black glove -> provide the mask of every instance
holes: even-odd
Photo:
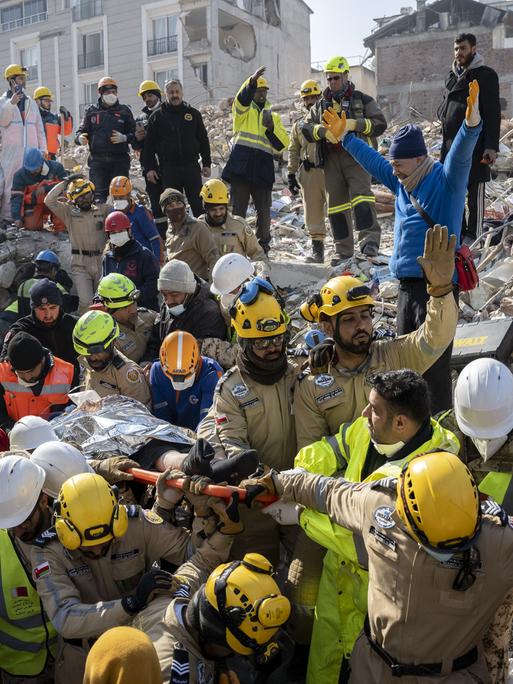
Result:
[[[213,476],[213,481],[217,483],[225,482],[229,485],[237,486],[241,480],[247,478],[255,472],[259,464],[259,459],[257,451],[253,449],[249,449],[241,452],[237,455],[226,459],[219,459],[214,462],[212,466]]]
[[[63,116],[66,121],[69,120],[70,116],[71,116],[69,111],[63,106],[60,106],[59,109],[59,113],[63,115]]]
[[[143,575],[136,588],[134,595],[123,597],[121,601],[121,605],[126,612],[133,615],[141,611],[154,597],[156,592],[163,591],[161,592],[171,591],[173,587],[173,575],[160,569],[154,568]]]
[[[296,176],[294,173],[289,173],[288,176],[288,188],[291,193],[291,194],[295,196],[299,194],[300,188],[300,187],[297,181]]]
[[[213,475],[212,471],[211,462],[215,455],[215,451],[207,440],[200,437],[192,447],[182,463],[181,468],[182,472],[187,475],[203,475],[213,479]]]
[[[336,355],[335,350],[335,341],[331,338],[327,337],[319,344],[315,346],[310,350],[309,359],[310,368],[313,373],[316,374],[327,372],[329,366],[334,360]]]

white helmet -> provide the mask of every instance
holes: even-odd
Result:
[[[247,280],[255,275],[255,269],[253,265],[247,258],[240,254],[236,253],[229,253],[221,257],[216,263],[212,271],[212,284],[210,288],[211,292],[216,295],[226,295],[232,292],[238,288]]]
[[[31,461],[39,466],[44,470],[46,477],[43,487],[43,491],[53,498],[57,497],[62,486],[65,481],[70,478],[81,473],[90,473],[94,472],[88,463],[86,458],[81,451],[67,442],[51,441],[43,444],[36,448],[30,457]]]
[[[506,436],[513,428],[513,375],[506,365],[496,360],[488,358],[481,358],[473,361],[463,368],[459,376],[455,387],[454,406],[456,420],[461,431],[469,437],[481,439],[494,439]]]
[[[16,422],[11,431],[9,436],[11,449],[32,450],[45,442],[58,440],[58,437],[48,421],[38,416],[27,415]]]
[[[40,496],[45,479],[45,471],[38,465],[34,463],[28,458],[28,454],[21,451],[0,458],[0,528],[8,529],[18,526],[27,520],[33,511]]]

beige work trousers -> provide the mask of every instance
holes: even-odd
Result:
[[[74,255],[72,259],[71,270],[72,275],[79,299],[78,313],[80,315],[86,311],[91,303],[96,292],[99,281],[101,279],[102,269],[101,267],[102,259],[101,255],[97,256]]]
[[[326,227],[325,220],[327,213],[327,197],[324,176],[324,172],[322,168],[312,168],[307,171],[301,163],[297,176],[298,183],[300,184],[304,207],[305,217],[305,224],[311,239],[316,240],[324,241],[326,234]]]

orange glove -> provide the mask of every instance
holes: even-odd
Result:
[[[323,122],[326,128],[336,139],[338,141],[342,138],[346,128],[346,115],[343,111],[340,116],[336,113],[332,107],[331,107],[323,113]]]
[[[467,105],[465,117],[466,122],[469,127],[474,127],[478,126],[481,120],[479,109],[479,91],[480,93],[479,85],[477,80],[473,80],[469,85],[469,95],[467,98]]]

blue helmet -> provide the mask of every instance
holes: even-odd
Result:
[[[37,148],[27,148],[24,154],[24,158],[23,165],[26,171],[33,172],[41,168],[44,162],[44,157],[42,152]]]
[[[51,250],[43,250],[38,253],[34,260],[36,262],[46,262],[50,263],[54,265],[58,268],[60,267],[60,261],[56,253]]]

